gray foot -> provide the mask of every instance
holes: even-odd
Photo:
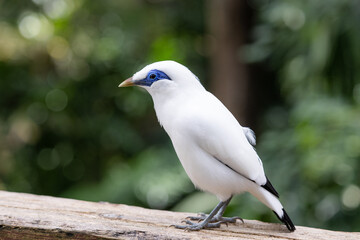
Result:
[[[171,225],[175,227],[175,228],[184,229],[190,231],[196,231],[207,228],[218,228],[220,227],[222,222],[216,222],[208,223],[202,222],[198,223],[194,223],[188,220],[186,220],[182,221],[189,225]]]
[[[237,221],[235,220],[239,220],[243,223],[244,223],[243,219],[237,216],[233,217],[224,217],[216,215],[208,222],[212,223],[216,222],[225,223],[234,223]],[[201,221],[207,218],[208,215],[204,214],[205,213],[200,213],[199,216],[192,216],[186,217],[189,219],[193,221]]]

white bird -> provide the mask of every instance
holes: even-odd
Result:
[[[198,230],[204,228],[219,227],[221,223],[230,222],[234,223],[239,217],[226,218],[222,216],[233,195],[248,191],[274,212],[290,231],[294,231],[295,227],[278,198],[278,194],[264,173],[263,165],[254,148],[256,142],[254,133],[250,128],[242,127],[228,109],[212,94],[203,87],[197,77],[186,67],[174,61],[163,61],[150,64],[119,85],[119,87],[123,87],[136,85],[142,87],[148,91],[152,98],[158,120],[168,134],[180,161],[187,174],[195,186],[204,191],[209,192],[217,196],[220,202],[209,215],[201,215],[197,217],[188,217],[192,220],[203,220],[197,223],[187,220],[187,225],[175,225],[175,227],[190,230]]]

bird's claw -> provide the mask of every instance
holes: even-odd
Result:
[[[240,220],[244,225],[244,220],[241,218],[237,216],[232,218],[235,218],[235,222],[237,219]]]
[[[170,225],[176,228],[183,229],[186,231],[197,231],[201,229],[210,228],[219,228],[223,223],[227,225],[228,227],[228,223],[236,223],[236,220],[240,220],[244,223],[243,219],[239,217],[224,217],[214,216],[209,222],[205,223],[204,224],[204,220],[209,215],[203,214],[198,214],[200,215],[195,217],[193,216],[189,216],[185,219],[180,222],[188,224],[186,225]],[[198,223],[195,223],[191,221],[198,221]]]
[[[189,219],[193,221],[201,221],[205,219],[206,219],[207,215],[203,213],[199,213],[198,216],[189,216],[185,218],[188,219]]]
[[[237,216],[233,217],[222,217],[217,220],[227,223],[236,223],[236,220],[240,220],[243,224],[244,222],[245,221],[241,218]]]
[[[187,216],[186,219],[195,220],[204,220],[207,216],[207,214],[203,213],[198,213],[197,215],[199,216]]]
[[[189,225],[170,225],[173,226],[176,228],[183,229],[186,231],[196,231],[207,228],[218,228],[220,227],[222,222],[210,223],[208,223],[204,224],[203,222],[199,223],[194,223],[188,220],[181,221],[184,222]]]
[[[205,217],[192,216],[189,216],[185,218],[193,221],[198,221],[199,222],[205,219]]]
[[[244,223],[243,219],[237,216],[233,217],[219,217],[215,216],[208,222],[213,223],[217,222],[226,223],[236,223],[236,220],[240,220],[243,224]],[[201,213],[197,215],[199,216],[189,216],[185,218],[193,221],[197,221],[199,222],[205,220],[208,215],[204,214],[205,213]]]

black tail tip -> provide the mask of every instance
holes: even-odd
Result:
[[[266,176],[267,181],[266,184],[260,186],[262,187],[269,191],[269,192],[273,194],[278,198],[279,198],[279,194],[275,189],[267,177]]]
[[[294,232],[296,229],[293,223],[288,215],[284,209],[282,209],[283,211],[283,216],[281,219],[275,211],[274,212],[280,221],[282,221],[286,226],[290,232]]]

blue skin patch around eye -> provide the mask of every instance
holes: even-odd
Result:
[[[134,83],[137,85],[147,86],[149,87],[155,82],[159,80],[165,80],[163,79],[171,80],[165,73],[159,70],[154,69],[154,70],[149,71],[146,78],[139,80]]]

